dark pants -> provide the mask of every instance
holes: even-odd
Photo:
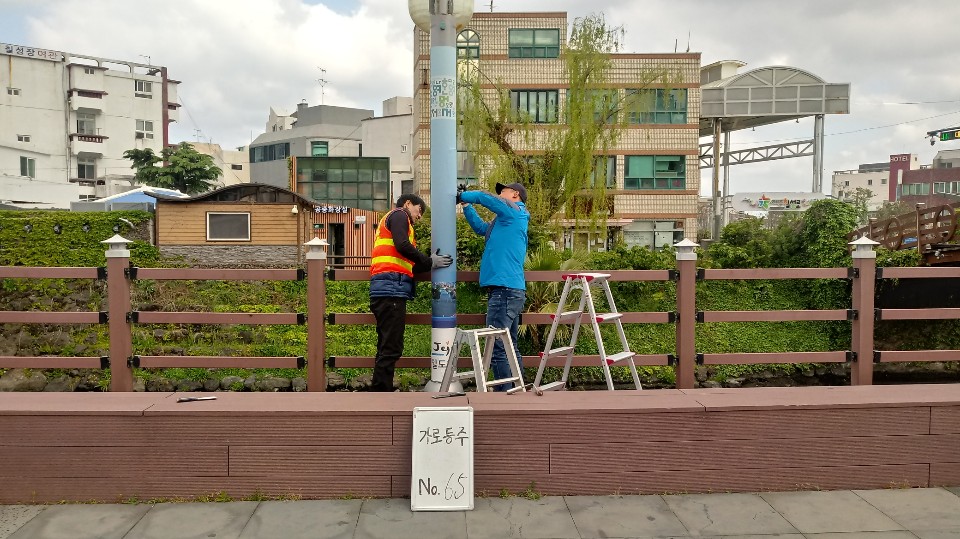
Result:
[[[403,341],[405,325],[406,305],[406,298],[384,297],[382,298],[370,298],[370,309],[376,318],[377,340],[377,348],[372,383],[372,391],[391,392],[395,389],[393,385],[395,365],[403,352]]]

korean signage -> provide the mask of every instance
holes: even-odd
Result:
[[[350,208],[345,206],[314,206],[314,212],[322,214],[328,213],[345,214],[349,212]]]
[[[444,119],[455,119],[455,104],[456,82],[455,77],[439,76],[431,78],[431,97],[430,108],[431,118]]]
[[[55,61],[62,61],[62,53],[50,50],[34,48],[11,44],[0,43],[0,50],[3,54],[17,56]]]
[[[446,511],[469,510],[474,509],[473,458],[473,407],[461,407],[415,407],[413,411],[412,461],[411,476],[411,511]]]

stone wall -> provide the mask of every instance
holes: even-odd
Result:
[[[181,246],[161,246],[160,250],[163,257],[181,257],[186,262],[196,267],[246,267],[269,268],[273,267],[290,268],[298,265],[298,246],[254,245],[213,245],[192,246],[185,245]]]

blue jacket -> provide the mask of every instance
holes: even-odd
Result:
[[[480,287],[497,286],[526,290],[524,266],[528,241],[528,226],[530,215],[523,202],[512,203],[492,194],[479,191],[466,191],[460,194],[462,202],[479,204],[492,211],[496,217],[489,223],[482,220],[474,208],[467,206],[463,209],[464,215],[473,230],[477,233],[485,236],[486,244],[481,260],[480,271]]]

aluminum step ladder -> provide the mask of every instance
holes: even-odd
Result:
[[[563,275],[564,286],[559,300],[556,314],[550,315],[553,321],[545,345],[544,351],[540,353],[541,360],[536,377],[533,383],[533,389],[537,391],[565,390],[580,329],[583,314],[588,314],[596,340],[608,390],[614,390],[610,366],[625,365],[629,367],[637,391],[642,389],[634,359],[635,353],[630,350],[621,320],[623,314],[618,312],[609,284],[609,274],[597,273],[573,273]],[[622,347],[622,351],[608,355],[600,331],[600,324],[614,324]],[[560,380],[541,385],[542,378],[548,359],[558,357],[567,357]],[[572,324],[570,343],[566,346],[552,348],[559,324]],[[594,285],[603,289],[610,312],[597,314],[591,289]],[[581,290],[579,305],[576,310],[565,311],[571,290]]]
[[[475,380],[478,392],[489,392],[494,387],[502,384],[515,383],[513,388],[506,390],[508,394],[526,391],[515,350],[508,329],[489,327],[485,328],[466,330],[457,328],[454,340],[449,350],[446,367],[439,392],[448,392],[451,382],[471,378]],[[504,347],[511,376],[507,378],[487,381],[487,374],[490,368],[494,345],[497,340],[501,341]],[[457,372],[462,345],[470,346],[473,371]],[[480,338],[484,339],[484,345],[481,352]]]

